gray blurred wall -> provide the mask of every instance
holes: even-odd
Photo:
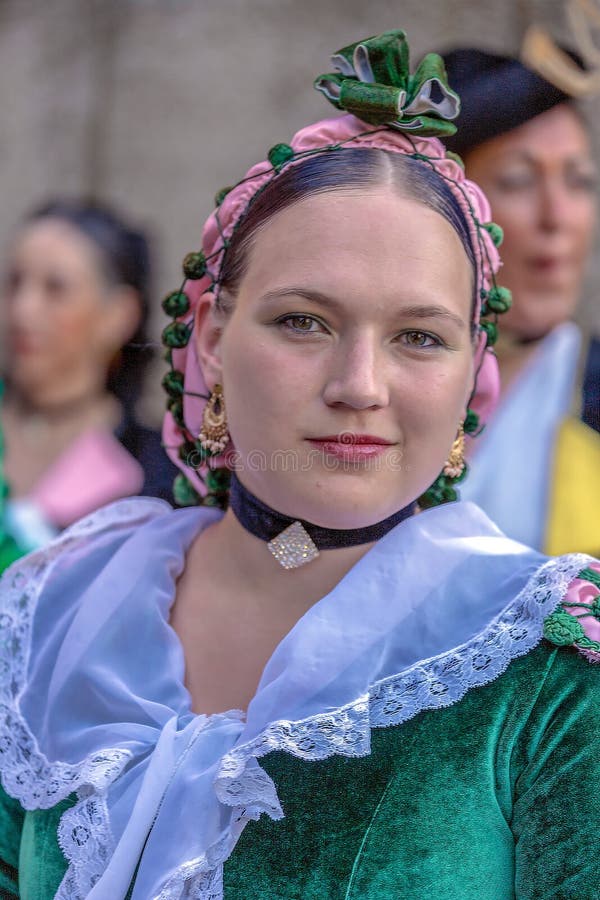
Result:
[[[51,195],[93,194],[113,202],[149,228],[155,240],[157,263],[155,294],[157,311],[161,295],[179,282],[181,256],[198,245],[201,226],[217,189],[238,179],[250,164],[262,158],[274,143],[287,140],[298,127],[332,111],[311,87],[313,77],[328,68],[329,54],[350,41],[394,27],[407,29],[415,60],[428,49],[471,43],[516,54],[526,25],[535,20],[568,40],[563,4],[554,0],[34,0],[0,0],[0,104],[3,126],[0,148],[0,252],[5,253],[16,223],[25,210]],[[594,286],[600,280],[600,266],[594,264],[581,321],[600,329],[600,306]],[[156,418],[163,398],[156,385],[146,401],[146,417]],[[598,101],[593,101],[590,118],[598,111]],[[162,323],[157,312],[155,333]]]

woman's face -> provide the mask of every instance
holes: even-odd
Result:
[[[126,301],[121,308],[102,271],[99,254],[92,241],[67,222],[49,217],[27,225],[17,239],[10,258],[3,288],[5,317],[7,325],[7,354],[11,382],[24,391],[44,391],[58,398],[63,384],[68,392],[79,382],[104,384],[107,366],[114,354],[129,337],[130,326]]]
[[[593,239],[596,216],[596,172],[588,136],[575,112],[567,104],[561,104],[503,135],[485,142],[464,156],[468,177],[480,184],[490,200],[494,220],[503,227],[505,236],[501,251],[504,265],[499,280],[513,291],[513,308],[502,319],[502,329],[509,331],[521,340],[536,339],[546,334],[554,327],[572,316],[579,296],[584,269]]]
[[[208,308],[198,318],[198,346],[208,384],[223,384],[230,433],[239,456],[238,473],[241,481],[260,499],[282,512],[329,528],[353,528],[375,523],[414,500],[433,482],[443,467],[473,387],[473,352],[469,326],[473,272],[457,234],[441,215],[414,201],[398,197],[392,189],[375,189],[367,193],[348,191],[311,196],[276,214],[256,234],[234,309],[219,332],[219,319]]]

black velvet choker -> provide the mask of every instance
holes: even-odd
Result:
[[[329,529],[284,515],[272,509],[249,492],[233,472],[231,478],[229,504],[240,524],[250,533],[268,543],[269,550],[284,568],[296,568],[314,559],[320,551],[360,545],[378,540],[398,524],[412,515],[417,507],[415,502],[379,522],[363,528],[349,529]]]

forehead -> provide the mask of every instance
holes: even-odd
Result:
[[[92,240],[71,223],[56,217],[48,217],[26,223],[17,236],[14,246],[13,256],[18,260],[39,265],[50,264],[69,266],[80,271],[95,270],[101,267],[100,253]]]
[[[477,162],[492,165],[504,158],[521,158],[550,163],[584,159],[591,157],[591,145],[589,135],[576,111],[568,103],[562,103],[533,118],[521,125],[480,145],[465,155],[467,163]]]
[[[247,272],[242,282],[241,293],[272,290],[289,283],[318,282],[321,289],[350,297],[355,295],[384,297],[418,293],[444,295],[453,292],[470,300],[473,275],[472,268],[460,239],[452,226],[442,215],[418,201],[399,196],[396,190],[387,187],[364,191],[338,191],[309,196],[279,212],[265,223],[255,235],[249,255]]]

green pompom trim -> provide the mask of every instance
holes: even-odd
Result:
[[[181,473],[176,476],[173,485],[173,494],[176,505],[183,507],[199,505],[202,501],[201,497],[184,475]]]
[[[202,505],[206,507],[214,507],[223,509],[226,505],[226,495],[207,494],[202,500]]]
[[[179,446],[178,450],[178,454],[179,458],[182,462],[187,463],[192,455],[194,455],[194,462],[195,460],[195,445],[187,440]]]
[[[172,350],[169,348],[164,351],[163,356],[164,361],[170,366],[174,365],[173,364],[172,354]]]
[[[205,478],[206,486],[210,493],[218,494],[223,493],[228,491],[230,485],[231,473],[229,469],[225,468],[216,468],[218,469],[209,470]]]
[[[547,617],[544,623],[543,635],[546,639],[558,646],[569,646],[585,638],[585,633],[583,627],[575,617],[568,613],[559,609]]]
[[[223,202],[228,193],[233,189],[233,186],[227,186],[222,188],[215,194],[214,201],[216,207],[219,207]]]
[[[474,434],[478,430],[480,421],[478,414],[469,408],[463,424],[463,428],[466,434]]]
[[[426,509],[446,503],[454,501],[458,499],[458,494],[456,490],[453,486],[453,483],[463,479],[465,472],[457,479],[450,479],[442,473],[425,493],[418,499],[418,504],[421,509]]]
[[[189,311],[190,305],[188,297],[184,292],[179,291],[175,291],[168,294],[162,301],[162,308],[165,314],[173,318],[178,318],[184,315]]]
[[[483,225],[483,226],[488,232],[495,246],[498,248],[502,245],[504,237],[504,232],[501,226],[494,222],[490,222]]]
[[[206,258],[202,251],[198,251],[188,253],[183,260],[183,271],[186,278],[192,280],[197,280],[203,278],[207,271]]]
[[[166,326],[162,333],[162,341],[165,346],[172,349],[180,349],[188,345],[191,331],[188,325],[182,322],[175,321]]]
[[[169,396],[174,398],[182,395],[184,387],[184,374],[176,370],[172,370],[165,374],[162,380],[162,387]]]
[[[295,153],[293,149],[290,145],[284,143],[280,143],[273,146],[268,153],[268,160],[275,169],[278,169],[294,157]]]
[[[492,322],[481,322],[480,327],[486,332],[487,338],[487,346],[492,346],[496,343],[498,335],[498,330],[496,324]]]
[[[167,407],[177,425],[183,429],[185,426],[183,403],[183,398],[170,398],[167,404]]]
[[[510,308],[512,304],[512,296],[511,291],[507,288],[493,285],[487,293],[486,306],[492,313],[501,314],[507,312]]]

